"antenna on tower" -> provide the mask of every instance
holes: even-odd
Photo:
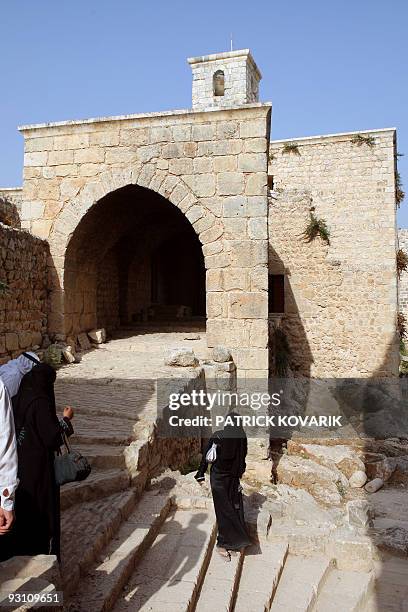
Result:
[[[230,50],[233,51],[233,35],[231,32],[230,37]]]

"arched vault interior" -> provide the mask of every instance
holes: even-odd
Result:
[[[69,243],[66,253],[64,279],[64,308],[65,334],[70,335],[97,326],[106,328],[110,331],[120,326],[150,321],[174,320],[180,318],[205,316],[205,269],[201,245],[193,228],[181,211],[162,196],[146,188],[130,185],[110,193],[94,205],[79,223]]]

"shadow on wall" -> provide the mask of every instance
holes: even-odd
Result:
[[[271,374],[277,376],[286,375],[284,369],[280,371],[280,365],[276,363],[277,359],[275,333],[278,328],[283,333],[287,340],[287,347],[279,343],[280,358],[284,367],[286,365],[294,376],[310,377],[313,360],[311,349],[291,285],[290,273],[286,270],[283,262],[273,247],[269,244],[269,273],[273,275],[282,275],[284,279],[284,313],[269,313],[270,324],[269,328],[270,340],[270,362],[272,366]]]

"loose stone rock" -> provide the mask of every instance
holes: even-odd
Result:
[[[86,333],[80,333],[78,336],[78,342],[82,350],[88,350],[91,348],[91,344]]]
[[[367,476],[365,472],[361,470],[356,470],[351,476],[349,480],[349,483],[350,487],[355,488],[360,488],[364,486],[367,481]]]
[[[74,363],[77,361],[77,357],[75,352],[74,347],[73,347],[69,345],[62,349],[62,354],[67,363]]]
[[[373,493],[377,491],[384,485],[384,481],[380,478],[375,478],[375,479],[367,483],[364,488],[369,493]]]
[[[346,510],[347,520],[351,527],[366,527],[369,522],[369,503],[365,500],[353,500],[346,503]]]
[[[215,346],[212,351],[212,356],[214,361],[217,362],[227,362],[231,360],[232,359],[231,352],[226,348],[222,346]]]
[[[199,364],[193,350],[182,347],[180,348],[173,348],[168,351],[165,357],[165,365],[177,366],[184,367],[193,367]]]
[[[336,468],[330,469],[311,460],[293,456],[283,455],[277,467],[277,473],[279,482],[295,487],[303,488],[314,496],[316,500],[326,505],[340,504],[348,488],[348,482],[344,475]]]
[[[95,329],[88,332],[88,336],[91,340],[93,342],[97,344],[101,344],[105,342],[106,342],[106,332],[104,328],[100,328],[102,329]]]

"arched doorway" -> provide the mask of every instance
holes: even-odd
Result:
[[[123,325],[140,325],[180,321],[205,321],[205,274],[204,259],[199,239],[191,224],[181,211],[162,196],[146,188],[135,185],[129,185],[110,193],[98,201],[84,216],[73,233],[65,255],[64,286],[64,321],[65,335],[70,336],[94,327],[104,327],[110,332]]]

